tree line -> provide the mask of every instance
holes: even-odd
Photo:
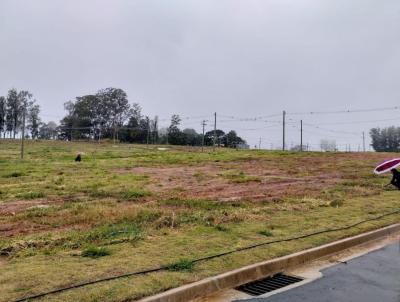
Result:
[[[372,144],[371,144],[375,151],[380,152],[400,152],[400,127],[396,127],[392,126],[393,127],[382,128],[384,129],[378,128],[374,128],[370,130],[370,135],[372,140]]]
[[[24,90],[18,91],[14,88],[9,90],[6,96],[0,96],[0,137],[7,138],[16,138],[21,131],[25,118],[26,125],[26,129],[28,129],[30,137],[34,139],[39,138],[39,130],[41,123],[39,115],[40,111],[40,108],[33,96],[30,92]]]
[[[76,97],[75,100],[66,102],[64,106],[66,113],[58,125],[53,121],[46,123],[40,119],[40,107],[30,91],[11,88],[5,96],[0,96],[0,138],[18,138],[22,130],[24,119],[27,131],[25,137],[35,139],[86,140],[94,140],[109,139],[132,143],[165,144],[199,146],[203,145],[210,146],[215,143],[220,146],[235,147],[246,142],[233,130],[226,133],[219,129],[213,130],[202,134],[191,128],[180,130],[181,120],[179,115],[172,115],[169,127],[160,128],[158,116],[150,117],[142,114],[142,107],[137,103],[130,104],[126,92],[121,89],[115,88],[100,89],[97,93]],[[384,128],[374,128],[369,131],[372,141],[371,146],[378,152],[400,152],[400,127],[393,127]]]
[[[237,135],[235,131],[230,131],[226,133],[221,130],[211,131],[205,133],[203,141],[203,135],[198,133],[193,128],[180,129],[181,119],[179,115],[172,115],[169,127],[164,128],[160,128],[158,116],[151,117],[142,114],[142,107],[137,103],[130,104],[128,100],[127,95],[122,89],[114,88],[108,88],[97,91],[97,93],[78,97],[73,101],[66,102],[64,106],[67,113],[65,117],[60,121],[59,132],[59,137],[66,140],[85,139],[99,140],[106,138],[123,142],[136,143],[166,144],[179,145],[201,146],[204,141],[204,145],[213,145],[215,132],[215,142],[221,146],[235,147],[239,144],[243,144],[246,142]]]
[[[34,139],[85,140],[95,140],[110,139],[116,141],[135,143],[164,144],[199,146],[203,145],[210,146],[215,143],[220,146],[233,147],[247,143],[232,130],[227,133],[219,129],[198,134],[195,129],[189,128],[181,130],[181,119],[179,115],[172,115],[169,127],[160,128],[158,116],[150,117],[142,114],[142,107],[137,103],[130,104],[126,92],[117,88],[105,88],[95,93],[77,97],[73,100],[67,102],[63,105],[66,113],[58,125],[52,121],[45,124],[40,118],[40,108],[32,94],[27,91],[19,91],[10,88],[6,97],[0,97],[0,134],[4,138],[16,138],[21,131],[24,113],[26,118],[26,126],[29,131],[25,136]]]

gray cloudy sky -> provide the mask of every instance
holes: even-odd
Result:
[[[290,112],[318,111],[390,107],[399,105],[400,95],[400,1],[394,0],[186,0],[0,0],[0,94],[5,94],[10,87],[30,90],[41,104],[44,119],[58,121],[63,114],[63,103],[79,95],[92,93],[101,88],[112,86],[125,89],[131,102],[140,102],[145,114],[166,118],[175,112],[188,117],[209,116],[218,111],[221,129],[234,128],[254,146],[262,136],[262,147],[279,146],[281,135],[277,117],[268,118],[269,123],[261,121],[231,121],[227,116],[243,117],[266,116],[286,110]],[[288,115],[289,122],[288,145],[299,143],[298,120],[303,118],[306,124],[320,125],[321,129],[305,125],[305,141],[316,146],[321,138],[333,138],[341,145],[351,143],[354,150],[361,142],[361,132],[373,126],[386,126],[396,123],[394,119],[400,117],[400,110],[387,111],[347,114],[311,115]],[[200,118],[184,120],[184,126],[199,128]]]

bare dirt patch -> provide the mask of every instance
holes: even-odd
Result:
[[[170,197],[201,199],[208,199],[222,201],[245,200],[265,200],[278,198],[284,196],[309,196],[319,192],[323,189],[337,184],[341,179],[341,174],[329,165],[326,169],[322,169],[324,162],[319,158],[305,158],[293,164],[268,160],[255,160],[232,162],[221,162],[196,166],[150,167],[137,167],[130,170],[118,171],[125,173],[131,173],[148,175],[150,179],[147,189],[165,196]]]
[[[14,216],[14,215],[27,209],[38,207],[38,208],[43,207],[47,207],[53,204],[58,204],[62,202],[63,201],[57,200],[36,199],[38,200],[21,200],[2,203],[0,203],[0,215],[5,216]]]

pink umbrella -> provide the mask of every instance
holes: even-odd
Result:
[[[397,159],[392,159],[384,162],[380,164],[374,169],[374,173],[377,174],[382,174],[388,172],[393,169],[399,166],[400,166],[400,158],[395,158]]]

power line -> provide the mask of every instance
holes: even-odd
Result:
[[[354,135],[359,136],[359,133],[343,131],[330,129],[325,128],[315,125],[307,123],[303,123],[303,124],[320,130],[329,132],[341,134]]]
[[[293,115],[304,115],[309,114],[313,115],[322,114],[338,114],[355,113],[374,112],[384,111],[388,111],[399,110],[400,108],[399,106],[395,106],[393,107],[387,107],[379,108],[365,109],[347,110],[327,111],[319,111],[299,112],[288,112],[288,114]]]
[[[370,120],[359,121],[347,122],[336,122],[320,123],[320,125],[350,125],[354,124],[371,123],[379,122],[390,121],[399,121],[400,119],[400,117],[395,118],[386,119]]]

